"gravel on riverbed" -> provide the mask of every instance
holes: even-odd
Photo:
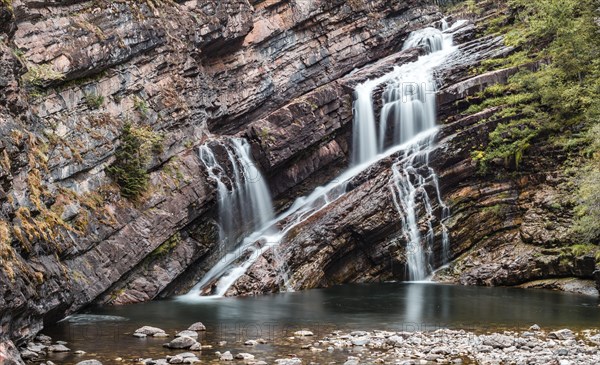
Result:
[[[330,350],[361,347],[365,350],[348,359],[346,365],[359,364],[425,364],[474,363],[483,365],[502,364],[519,364],[594,365],[600,364],[600,336],[591,330],[577,334],[567,329],[548,333],[539,330],[522,332],[506,331],[501,333],[477,334],[461,330],[440,329],[432,332],[394,332],[382,331],[343,333],[337,332],[318,341],[319,346]]]
[[[200,345],[191,352],[173,354],[157,359],[136,359],[135,363],[149,365],[209,363],[233,363],[242,362],[247,365],[270,364],[286,365],[315,364],[330,364],[334,354],[335,364],[354,365],[388,364],[401,365],[452,364],[509,365],[600,365],[600,332],[596,330],[587,330],[576,333],[568,329],[553,331],[545,331],[534,325],[526,331],[509,331],[490,333],[476,333],[463,330],[440,329],[435,331],[416,332],[366,331],[336,331],[320,339],[316,336],[302,336],[274,338],[268,342],[278,343],[283,340],[290,346],[297,346],[296,354],[272,353],[270,359],[264,358],[265,353],[246,346],[246,352],[236,351],[231,348],[222,352],[198,351],[212,346],[201,346],[195,339],[184,336],[175,338],[172,342],[185,341]],[[30,360],[43,359],[49,347],[40,343],[30,343],[27,348],[22,348],[22,354]],[[265,344],[267,340],[247,340],[246,343]],[[220,342],[221,347],[227,347],[227,342]]]

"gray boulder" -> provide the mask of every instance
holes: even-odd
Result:
[[[551,332],[548,334],[548,338],[562,340],[574,339],[575,338],[575,334],[571,330],[567,329],[562,329],[557,331]]]
[[[176,338],[167,344],[164,346],[172,349],[187,349],[197,343],[198,342],[194,339],[190,337],[186,336],[182,336]]]
[[[96,360],[85,360],[80,362],[79,362],[75,365],[102,365],[102,363],[100,361]]]
[[[165,333],[165,331],[159,328],[155,327],[147,326],[143,326],[135,331],[134,334],[144,334],[148,336],[154,336],[157,334],[161,333]]]
[[[193,324],[188,328],[188,330],[193,331],[206,331],[206,329],[205,325],[201,322],[197,322]]]
[[[176,337],[180,337],[185,336],[194,338],[198,337],[198,333],[196,331],[190,330],[185,330],[180,332],[175,335]]]
[[[71,350],[64,345],[62,344],[55,344],[57,345],[52,345],[48,347],[48,351],[51,352],[70,352]]]

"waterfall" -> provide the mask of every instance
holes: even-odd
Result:
[[[441,25],[442,31],[444,31],[448,30],[449,26],[449,25],[446,18],[443,18],[441,21]]]
[[[357,86],[355,90],[353,144],[351,167],[327,185],[316,188],[311,194],[297,199],[288,209],[272,220],[270,215],[265,215],[261,226],[242,240],[214,266],[203,277],[181,300],[198,300],[199,295],[206,295],[210,298],[224,296],[242,275],[268,250],[273,250],[273,260],[279,260],[278,246],[291,230],[343,196],[347,190],[348,182],[377,161],[400,152],[404,152],[393,165],[390,187],[394,204],[400,215],[402,231],[407,243],[406,254],[409,278],[413,280],[423,280],[431,271],[432,247],[434,242],[436,221],[432,201],[426,188],[431,186],[436,195],[437,204],[442,210],[440,226],[442,231],[443,263],[449,259],[449,236],[444,221],[451,213],[441,199],[437,175],[429,165],[429,152],[433,149],[436,132],[436,87],[433,72],[435,68],[441,66],[448,56],[456,50],[452,45],[452,30],[458,25],[454,24],[444,32],[430,28],[410,34],[404,48],[416,46],[425,48],[428,54],[421,56],[417,61],[397,67],[388,74]],[[224,200],[238,196],[236,192],[247,188],[227,189],[227,183],[222,182],[224,169],[216,166],[214,155],[206,151],[204,161],[218,185],[219,195],[224,192],[223,204],[236,205]],[[374,88],[385,84],[379,129],[379,134],[372,101]],[[279,282],[282,289],[288,288],[286,266],[284,262],[275,265],[279,270]],[[427,230],[424,246],[419,227],[423,217]],[[242,159],[246,147],[233,151],[237,159]],[[418,217],[421,204],[426,216]],[[221,218],[227,220],[230,214],[225,208],[225,216]],[[233,185],[237,186],[235,169]],[[393,135],[387,133],[390,128]]]
[[[452,39],[438,29],[430,27],[418,31],[412,32],[404,43],[403,49],[407,49],[417,47],[423,47],[427,53],[439,52],[452,43]]]
[[[401,73],[391,80],[382,95],[383,103],[380,120],[380,128],[379,149],[385,149],[387,127],[391,122],[393,129],[392,145],[397,145],[406,142],[422,131],[435,127],[436,123],[435,102],[436,104],[435,83],[431,73],[426,70],[410,70],[410,72]]]
[[[434,129],[436,125],[436,85],[434,72],[454,50],[451,31],[465,22],[457,22],[451,28],[444,19],[441,24],[443,30],[429,27],[411,33],[404,43],[403,50],[421,46],[427,53],[415,62],[398,67],[393,72],[375,80],[370,80],[356,87],[356,92],[353,149],[360,156],[372,146],[376,144],[378,153],[388,148],[400,145],[412,140],[420,133]],[[433,148],[434,138],[427,137],[408,145],[403,156],[392,167],[391,191],[395,207],[400,215],[403,239],[407,242],[406,257],[409,280],[423,280],[433,271],[434,257],[435,224],[438,223],[433,210],[432,200],[426,187],[431,187],[436,196],[436,201],[441,210],[440,226],[442,255],[437,261],[445,263],[450,259],[449,234],[445,222],[451,213],[442,200],[437,174],[429,165],[429,151]],[[375,121],[371,98],[375,88],[385,83],[379,121],[378,136],[374,138]],[[420,210],[424,212],[424,217],[417,216]],[[427,232],[422,236],[422,224]]]
[[[429,152],[434,148],[435,134],[417,141],[404,151],[404,156],[392,165],[392,182],[390,188],[395,208],[400,214],[403,238],[406,242],[406,258],[409,280],[424,280],[433,271],[435,230],[436,219],[430,194],[426,187],[433,187],[437,202],[441,210],[440,222],[442,254],[438,261],[445,265],[450,258],[449,236],[445,221],[449,216],[449,209],[442,200],[437,174],[429,165]],[[426,232],[424,236],[422,235],[420,225],[424,224]],[[423,211],[424,216],[418,217],[419,205]]]
[[[231,138],[224,141],[214,141],[209,145],[202,145],[199,150],[199,156],[206,168],[210,178],[217,182],[217,198],[218,202],[220,249],[231,250],[236,243],[238,237],[245,232],[251,232],[263,226],[273,218],[273,211],[271,197],[264,178],[250,157],[250,146],[246,140],[237,138]],[[222,152],[223,156],[219,159],[214,150]]]
[[[375,121],[372,98],[372,91],[376,84],[372,83],[367,83],[356,86],[355,93],[355,99],[353,107],[353,113],[354,117],[353,126],[353,137],[352,164],[355,166],[373,159],[378,153]]]
[[[186,295],[180,296],[177,300],[188,301],[196,301],[200,298],[210,299],[224,296],[231,287],[250,267],[259,258],[269,249],[274,249],[274,258],[277,259],[277,247],[290,231],[326,207],[340,198],[346,193],[348,183],[355,177],[370,167],[372,163],[410,147],[414,141],[409,141],[409,143],[393,147],[381,154],[375,156],[372,160],[350,168],[328,184],[317,188],[309,195],[296,199],[292,206],[259,229],[249,235],[233,250],[228,253],[207,272],[204,276]],[[282,289],[290,290],[287,284],[287,273],[285,269],[285,263],[279,263],[279,275]],[[415,137],[416,141],[435,135],[436,127]]]

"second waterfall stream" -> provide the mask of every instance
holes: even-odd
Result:
[[[434,271],[433,262],[448,262],[450,255],[448,231],[444,223],[451,213],[442,200],[436,173],[429,165],[429,155],[434,146],[436,133],[436,83],[434,72],[457,50],[452,41],[452,31],[464,23],[458,22],[451,27],[443,26],[443,30],[430,27],[412,33],[405,42],[404,49],[420,47],[426,52],[414,62],[402,65],[382,77],[364,82],[355,88],[352,155],[350,168],[327,185],[316,188],[310,195],[297,199],[289,209],[274,218],[270,214],[272,203],[265,184],[261,182],[254,187],[249,183],[262,179],[258,170],[247,168],[251,162],[246,141],[233,139],[226,149],[233,176],[228,178],[224,168],[219,167],[211,147],[203,146],[200,153],[212,179],[217,180],[222,244],[228,251],[181,300],[193,300],[225,296],[238,279],[268,250],[272,249],[276,257],[278,245],[283,241],[290,230],[345,194],[347,190],[348,182],[376,162],[392,155],[398,155],[391,169],[390,194],[400,218],[402,237],[406,244],[407,278],[412,281],[424,280]],[[243,227],[233,227],[236,217],[246,217],[254,222],[249,226],[258,228],[232,244],[231,240],[243,231]],[[383,87],[381,111],[375,114],[373,96],[375,89]],[[440,233],[442,250],[441,257],[434,257],[435,231]],[[284,264],[279,268],[282,284],[281,291],[294,289],[287,287],[287,272]],[[441,220],[434,216],[433,207],[436,203],[442,210]],[[425,186],[432,187],[429,193]],[[255,176],[249,176],[251,169]]]

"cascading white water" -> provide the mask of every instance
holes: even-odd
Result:
[[[361,151],[368,150],[362,144],[377,145],[378,151],[410,141],[418,134],[436,127],[436,84],[433,72],[455,49],[452,44],[452,29],[465,23],[459,22],[450,27],[443,21],[444,32],[434,28],[427,28],[411,33],[405,42],[403,49],[422,47],[426,53],[415,62],[396,68],[393,72],[375,80],[370,80],[357,86],[357,95],[363,101],[355,103],[355,108],[364,105],[366,100],[371,100],[374,89],[382,83],[387,83],[382,95],[382,106],[380,114],[378,139],[371,138],[371,132],[361,137],[354,137],[353,149]],[[392,166],[393,176],[392,190],[395,206],[401,216],[403,236],[407,242],[406,255],[409,280],[424,280],[432,270],[433,249],[435,234],[433,209],[427,186],[433,186],[437,197],[437,202],[441,209],[442,257],[440,261],[444,263],[448,261],[450,254],[448,230],[444,222],[450,215],[449,208],[442,202],[437,175],[428,165],[428,153],[435,139],[423,139],[406,149],[404,158]],[[372,106],[367,105],[361,110],[355,110],[355,124],[360,124],[355,131],[368,131],[375,127]],[[425,224],[426,232],[423,238],[419,224]],[[426,217],[417,217],[420,206],[424,212]]]
[[[378,153],[377,143],[373,143],[377,138],[372,98],[372,91],[375,86],[369,83],[365,83],[357,86],[355,90],[355,99],[353,109],[354,118],[353,125],[353,138],[352,165],[356,166],[362,163],[372,160]]]
[[[208,145],[201,146],[199,152],[200,157],[212,179],[216,181],[217,185],[219,220],[221,248],[230,250],[237,241],[237,237],[245,231],[253,231],[263,226],[273,218],[273,211],[271,197],[264,178],[256,167],[250,156],[250,147],[246,139],[232,138],[219,143],[213,142],[227,154],[227,161],[219,162],[213,149]],[[227,166],[232,171],[231,178],[227,172]]]
[[[435,127],[436,122],[435,105],[436,99],[434,78],[429,70],[410,70],[409,72],[398,74],[394,79],[390,81],[383,94],[383,106],[381,110],[379,148],[385,149],[387,127],[392,124],[392,144],[397,145],[406,142],[422,131]]]
[[[442,200],[437,175],[429,165],[429,152],[434,148],[435,134],[433,136],[419,140],[406,150],[403,158],[398,160],[392,167],[392,183],[390,187],[395,207],[401,216],[402,232],[404,238],[407,243],[406,250],[406,256],[409,280],[424,280],[433,270],[433,248],[435,236],[435,229],[434,224],[436,220],[430,195],[426,187],[433,187],[437,198],[437,202],[442,212],[439,224],[441,229],[442,253],[439,263],[446,263],[449,258],[449,239],[448,230],[444,223],[449,216],[449,210]],[[424,237],[421,232],[420,224],[425,224],[426,232]],[[424,217],[418,217],[419,205],[424,212]]]
[[[440,51],[452,45],[452,38],[438,29],[429,27],[411,33],[404,44],[403,49],[407,49],[417,47],[423,47],[427,53],[432,53]]]
[[[446,18],[445,18],[441,20],[441,25],[442,31],[444,31],[448,30],[449,26],[449,24]]]
[[[395,206],[401,216],[403,234],[407,242],[406,253],[409,280],[424,280],[433,270],[432,266],[435,234],[434,223],[436,219],[427,187],[433,186],[437,197],[437,201],[442,211],[440,225],[442,234],[442,256],[439,262],[446,263],[449,259],[449,234],[444,222],[449,216],[449,209],[442,201],[437,175],[429,165],[429,153],[434,142],[433,138],[422,140],[412,148],[406,150],[404,158],[392,166],[393,176],[392,192]],[[389,83],[383,95],[383,105],[380,124],[380,133],[385,134],[390,122],[393,126],[393,143],[397,144],[414,137],[415,133],[434,128],[436,124],[436,86],[433,71],[439,64],[440,57],[445,59],[448,52],[453,52],[452,35],[433,28],[426,28],[412,33],[405,42],[404,48],[421,47],[428,53],[416,62],[421,67],[411,68],[397,74]],[[384,146],[386,139],[380,135],[380,149]],[[425,217],[418,217],[419,205],[424,213]],[[423,223],[426,232],[423,238],[421,226]]]
[[[446,33],[434,28],[426,28],[421,30],[411,33],[405,42],[403,49],[418,47],[423,47],[428,54],[421,57],[415,62],[396,67],[394,71],[377,79],[366,81],[355,88],[356,98],[354,105],[353,162],[355,164],[367,161],[388,148],[406,142],[419,133],[435,126],[435,116],[436,87],[432,69],[441,65],[448,55],[454,52],[455,48],[452,44],[452,28],[448,28]],[[375,117],[373,108],[372,95],[375,88],[383,83],[387,84],[382,95],[383,106],[380,114],[378,138],[376,134]],[[452,27],[464,24],[460,22]],[[392,135],[390,139],[389,133],[391,128]]]
[[[274,250],[274,258],[278,257],[276,249],[289,231],[344,195],[349,181],[380,159],[404,151],[404,155],[392,167],[393,176],[391,185],[394,202],[401,216],[403,232],[408,243],[407,258],[410,280],[423,280],[430,271],[429,257],[434,238],[434,214],[432,204],[426,189],[427,185],[435,187],[438,203],[442,210],[442,221],[449,216],[449,211],[442,201],[437,176],[428,164],[429,156],[437,130],[435,108],[435,86],[433,73],[456,48],[452,46],[451,31],[455,25],[444,32],[430,28],[411,34],[404,47],[422,46],[431,52],[412,63],[397,67],[390,73],[382,77],[357,86],[355,91],[352,167],[325,186],[316,188],[310,195],[297,199],[290,208],[245,238],[238,246],[219,261],[187,295],[179,298],[183,300],[197,300],[200,295],[208,294],[212,297],[222,297],[263,253],[270,249]],[[385,121],[386,126],[380,129],[378,138],[372,99],[373,90],[383,83],[387,84],[384,94],[381,122]],[[426,247],[422,247],[419,226],[418,203],[423,203],[427,219]],[[445,262],[448,258],[449,246],[448,231],[441,221]],[[280,266],[282,288],[286,287],[286,273],[283,262]],[[394,134],[390,145],[386,146],[388,125],[391,125]]]

